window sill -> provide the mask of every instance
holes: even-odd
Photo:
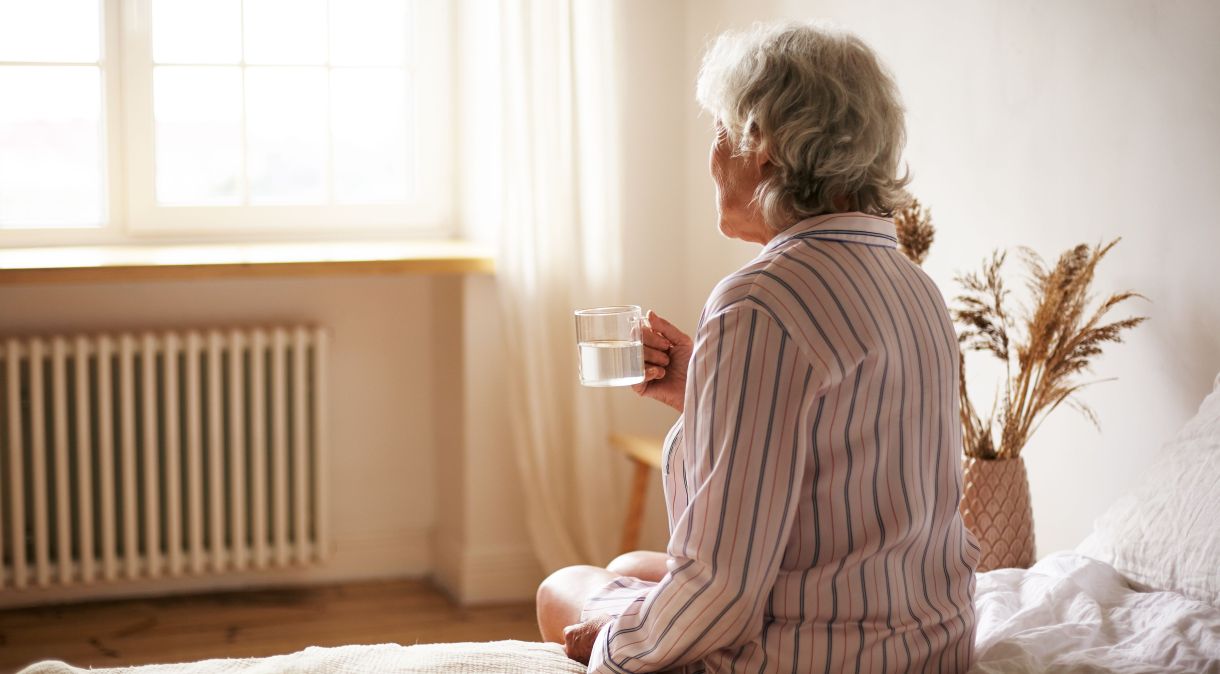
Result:
[[[460,274],[494,274],[494,260],[489,251],[472,243],[456,240],[437,241],[345,241],[289,243],[61,247],[0,249],[0,285],[35,283],[152,281],[227,278],[365,275]]]

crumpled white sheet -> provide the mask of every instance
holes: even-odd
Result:
[[[1008,569],[979,574],[975,600],[977,613],[976,664],[970,672],[991,674],[1037,672],[1110,672],[1121,674],[1180,672],[1220,674],[1220,608],[1171,592],[1137,592],[1109,565],[1075,553],[1063,552],[1048,556],[1028,570]]]
[[[428,673],[433,674],[585,674],[585,667],[567,658],[559,644],[513,641],[454,643],[405,646],[396,644],[358,645],[328,648],[312,647],[291,654],[261,658],[217,659],[170,665],[154,665],[126,668],[84,670],[56,661],[41,662],[22,670],[20,674],[362,674]]]

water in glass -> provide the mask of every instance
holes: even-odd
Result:
[[[644,381],[642,343],[639,341],[604,340],[579,342],[581,383],[587,386],[609,387],[633,385]]]

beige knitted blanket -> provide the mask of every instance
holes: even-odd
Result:
[[[396,644],[358,645],[328,648],[312,647],[290,654],[260,658],[207,660],[180,664],[85,670],[55,660],[37,663],[23,670],[20,674],[332,674],[396,673],[465,674],[585,674],[585,667],[567,658],[559,645],[551,643],[512,641],[429,644],[406,646]]]

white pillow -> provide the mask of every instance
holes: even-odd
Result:
[[[1137,585],[1150,589],[1174,591],[1220,607],[1220,379],[1218,375],[1213,391],[1203,401],[1197,413],[1163,449],[1156,466],[1139,488],[1117,502],[1096,521],[1093,533],[1077,547],[1077,552],[1108,563]]]

